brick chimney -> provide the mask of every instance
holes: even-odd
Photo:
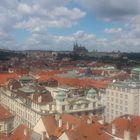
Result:
[[[62,120],[60,116],[58,123],[58,127],[61,128],[62,126]]]
[[[124,132],[124,140],[130,140],[130,131],[126,130]]]
[[[116,133],[116,125],[114,124],[112,124],[112,135],[115,135]]]

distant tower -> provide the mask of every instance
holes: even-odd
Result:
[[[77,51],[78,47],[78,43],[76,42],[75,42],[73,47],[73,51]]]
[[[85,54],[89,51],[87,49],[80,44],[80,47],[77,42],[75,42],[73,48],[73,52],[77,54]]]

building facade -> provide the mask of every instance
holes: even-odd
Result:
[[[106,122],[110,122],[111,121],[115,118],[126,114],[140,115],[140,82],[128,81],[130,82],[116,82],[110,85],[106,90],[106,96],[105,105],[106,103],[105,116]]]
[[[132,68],[131,74],[131,78],[135,80],[140,80],[140,68],[134,68],[133,70]]]
[[[67,113],[75,115],[99,115],[103,114],[104,110],[104,106],[101,105],[101,100],[100,100],[98,92],[94,89],[90,89],[86,91],[80,95],[76,94],[71,94],[71,91],[66,91],[63,89],[59,89],[53,88],[55,87],[50,88],[55,90],[55,92],[50,92],[52,91],[47,90],[47,88],[37,85],[37,83],[33,83],[27,82],[24,84],[22,83],[21,85],[16,83],[18,82],[22,82],[20,81],[15,82],[15,79],[14,82],[8,82],[11,84],[0,88],[0,101],[2,105],[15,115],[14,124],[14,128],[16,128],[20,123],[26,124],[29,128],[33,128],[33,127],[38,121],[42,115],[46,115],[55,113],[59,113],[59,114],[63,113]]]
[[[12,131],[14,127],[13,128],[14,115],[12,114],[2,106],[0,104],[0,133],[10,134]]]

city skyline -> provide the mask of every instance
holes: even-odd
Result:
[[[139,21],[140,13],[140,2],[137,0],[132,1],[130,0],[119,1],[113,0],[102,0],[98,1],[92,0],[39,0],[41,1],[33,0],[11,0],[1,0],[0,10],[1,14],[0,15],[1,19],[0,24],[0,48],[6,49],[19,50],[29,50],[34,49],[41,50],[39,49],[48,50],[72,50],[74,41],[85,46],[90,51],[94,50],[103,51],[115,51],[119,50],[123,52],[125,51],[132,52],[140,52],[140,41],[139,37],[140,33],[140,19]]]

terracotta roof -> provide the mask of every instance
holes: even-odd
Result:
[[[93,122],[90,124],[87,123],[87,121],[83,121],[83,118],[81,118],[66,114],[62,114],[60,117],[61,120],[62,118],[62,127],[58,127],[58,124],[56,120],[55,119],[54,115],[47,116],[43,118],[42,119],[46,128],[46,129],[49,134],[49,136],[54,136],[58,138],[59,137],[64,133],[66,133],[69,138],[69,140],[102,140],[109,140],[111,137],[107,134],[104,131],[104,127],[98,122]]]
[[[20,125],[14,132],[11,136],[10,139],[11,140],[32,140],[31,135],[31,131],[28,127],[24,125]]]
[[[0,73],[0,85],[2,85],[6,83],[9,79],[19,79],[19,75],[18,75],[15,73],[9,74],[11,73]]]
[[[78,126],[81,124],[81,119],[79,119],[79,118],[72,115],[66,114],[62,114],[61,117],[61,119],[64,121],[62,122],[66,124],[68,121],[69,125],[73,125]]]
[[[110,133],[112,133],[112,124],[114,124],[116,129],[116,133],[115,136],[122,138],[124,137],[124,131],[129,131],[131,136],[131,140],[136,140],[137,135],[140,134],[140,116],[126,115],[124,116],[116,118],[113,122],[112,120],[112,123],[107,126],[107,131]]]
[[[14,117],[11,113],[2,106],[0,104],[0,121],[6,120],[11,118]]]
[[[57,127],[57,123],[55,119],[54,115],[49,115],[47,116],[43,116],[42,119],[43,122],[47,132],[48,132],[48,135],[51,136],[53,135]]]
[[[5,135],[7,134],[1,133],[0,134],[0,140],[10,140],[8,136]]]
[[[82,124],[77,128],[66,131],[66,133],[70,139],[71,140],[109,140],[111,137],[104,132],[103,127],[102,125],[97,122],[95,122],[91,124],[84,123],[80,123]]]
[[[86,79],[71,78],[64,78],[53,75],[54,76],[46,75],[40,75],[40,79],[38,80],[43,81],[50,79],[51,78],[52,78],[57,80],[60,86],[61,85],[68,85],[76,87],[89,87],[87,86],[98,88],[96,89],[102,88],[106,88],[110,82],[111,81],[105,80],[98,80],[88,79],[84,78]]]

